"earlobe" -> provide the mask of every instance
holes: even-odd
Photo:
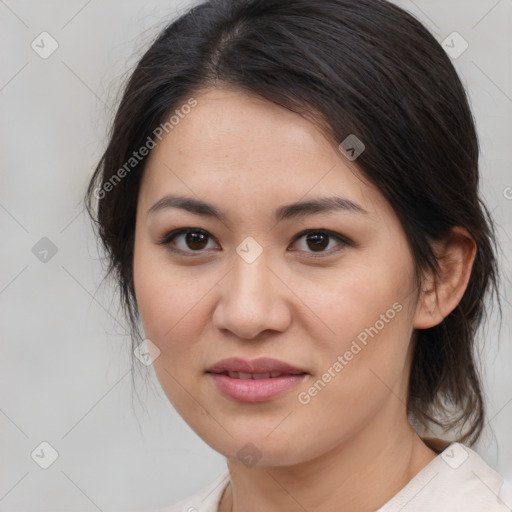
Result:
[[[437,243],[435,247],[439,266],[438,273],[425,276],[418,302],[413,326],[417,329],[426,329],[437,325],[454,310],[462,298],[469,282],[477,248],[474,240],[465,228],[456,225],[444,240]]]

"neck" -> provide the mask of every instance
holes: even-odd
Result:
[[[344,512],[369,512],[380,508],[400,490],[424,467],[438,455],[425,445],[405,419],[402,423],[383,430],[381,421],[367,426],[349,441],[341,443],[334,449],[316,459],[292,466],[258,466],[248,467],[236,459],[227,459],[231,482],[222,501],[219,512],[255,512],[263,510],[270,512],[286,510],[292,512],[321,512],[338,512],[342,502]],[[379,423],[379,430],[374,426]]]

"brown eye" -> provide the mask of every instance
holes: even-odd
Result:
[[[311,249],[315,251],[320,250],[324,250],[329,244],[329,236],[323,233],[311,233],[306,236],[306,242]]]
[[[299,244],[299,251],[303,251],[307,253],[320,253],[320,255],[326,254],[327,255],[338,251],[349,245],[349,241],[340,235],[339,234],[324,230],[310,230],[300,233],[295,239],[295,245],[297,245],[297,241],[304,239],[303,243]],[[325,250],[329,247],[334,248],[334,250]],[[339,243],[333,243],[333,240]]]
[[[171,250],[185,253],[200,252],[207,248],[208,242],[211,237],[212,236],[205,231],[200,229],[190,228],[184,228],[175,230],[165,235],[158,243],[161,245],[169,246]]]
[[[188,247],[195,250],[199,250],[204,249],[208,236],[203,233],[197,232],[190,232],[185,234],[185,242]]]
[[[350,241],[344,237],[336,233],[325,230],[307,230],[298,234],[295,238],[294,245],[299,245],[299,249],[292,249],[309,254],[312,257],[319,257],[328,256],[341,250],[346,246],[350,245]],[[212,235],[202,229],[196,228],[182,228],[170,232],[161,238],[158,244],[166,246],[172,251],[184,254],[199,254],[212,247],[208,247],[208,242],[213,239]],[[296,242],[303,240],[302,245]]]

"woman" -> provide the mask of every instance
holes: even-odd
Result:
[[[464,89],[446,52],[417,20],[393,4],[380,0],[214,0],[198,4],[167,27],[140,60],[128,83],[116,115],[109,144],[89,184],[87,204],[109,258],[109,272],[117,278],[138,354],[144,349],[170,402],[195,432],[227,460],[228,471],[209,486],[165,511],[251,512],[256,511],[506,511],[512,504],[504,501],[501,477],[470,448],[480,438],[486,413],[474,353],[475,333],[485,313],[484,298],[498,286],[493,223],[478,194],[478,141]],[[141,345],[140,320],[146,339]]]

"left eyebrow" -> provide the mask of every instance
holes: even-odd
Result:
[[[291,203],[280,207],[274,212],[274,220],[277,222],[293,218],[302,217],[312,214],[336,211],[343,211],[351,213],[368,214],[366,210],[356,203],[348,199],[335,196],[325,197],[317,198],[302,202]]]
[[[313,214],[336,211],[343,211],[351,213],[368,214],[366,210],[356,203],[348,199],[335,196],[311,199],[307,201],[291,203],[281,206],[274,211],[273,218],[276,223],[289,219],[302,217]],[[166,195],[149,208],[148,214],[163,210],[167,208],[175,208],[182,209],[194,214],[214,218],[225,222],[227,217],[226,213],[213,205],[198,199],[189,197],[182,196]]]

